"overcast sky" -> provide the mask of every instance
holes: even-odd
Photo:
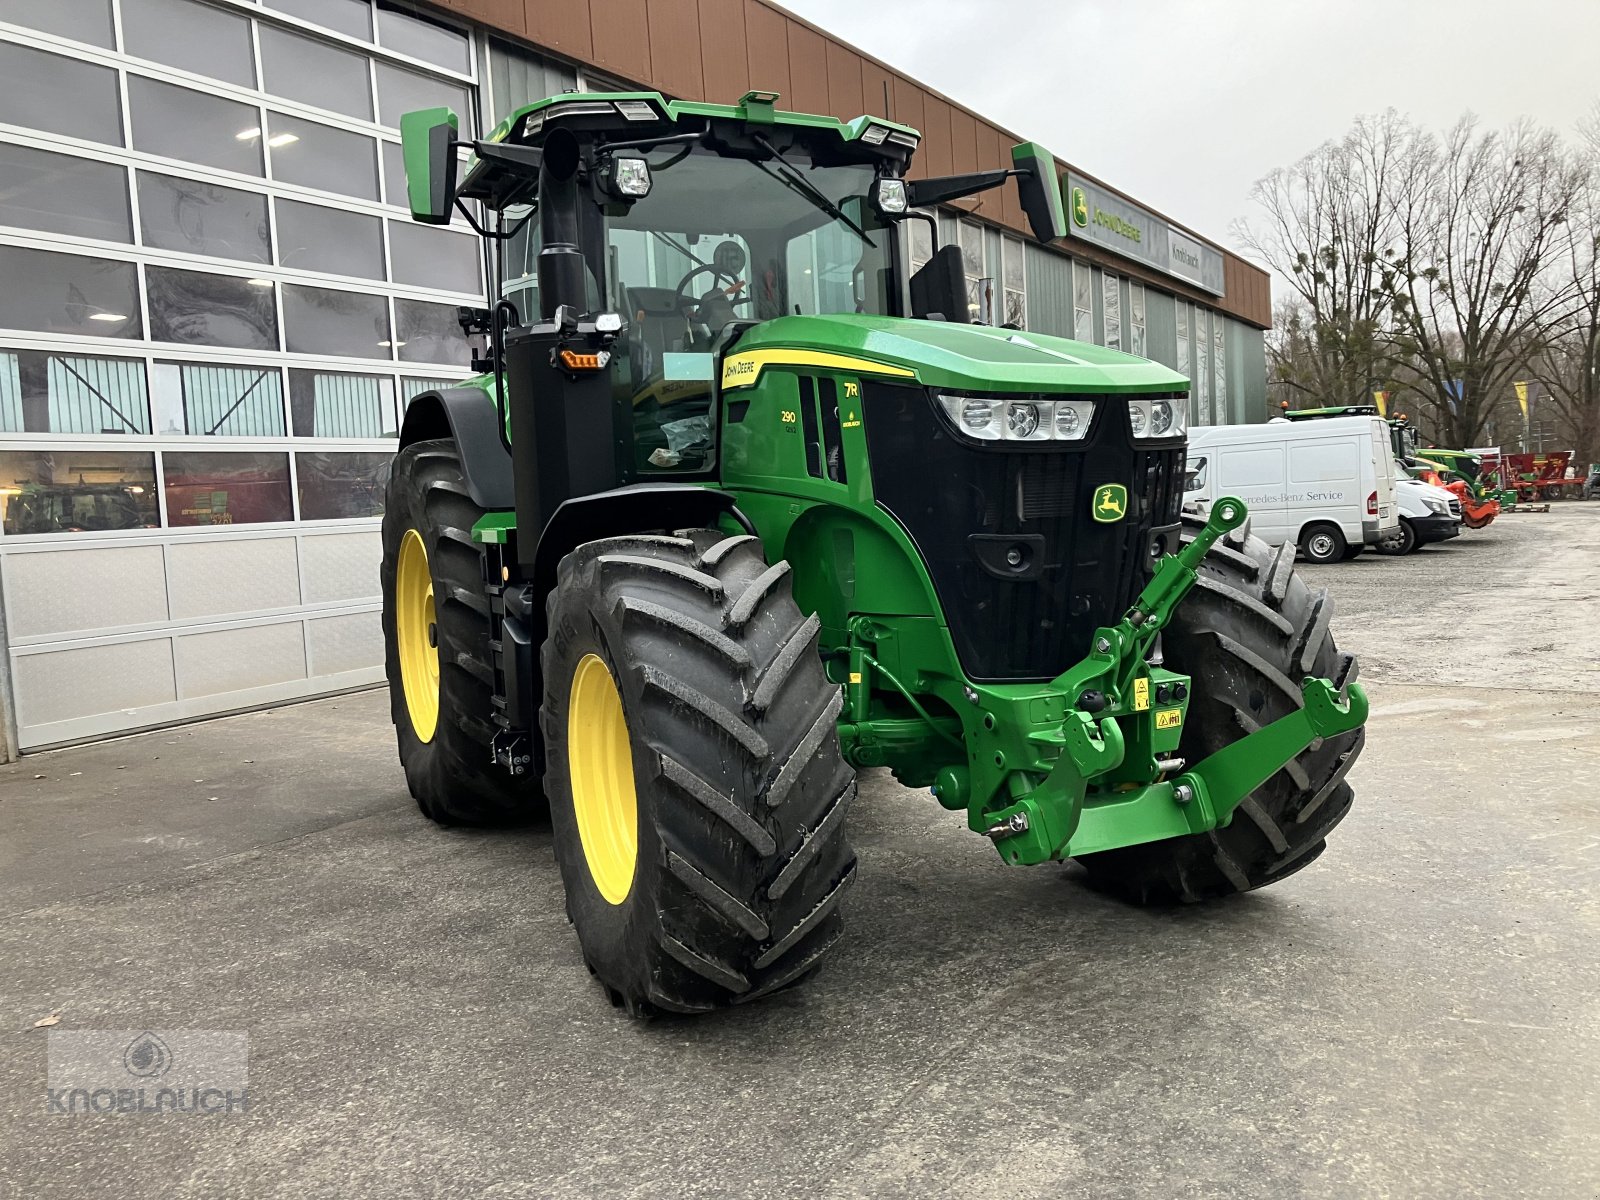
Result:
[[[1600,96],[1600,0],[1123,0],[779,0],[794,12],[1027,138],[1213,240],[1230,246],[1229,221],[1249,212],[1248,188],[1255,179],[1346,130],[1356,114],[1393,107],[1439,129],[1470,108],[1493,125],[1526,115],[1568,133]]]

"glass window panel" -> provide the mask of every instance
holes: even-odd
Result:
[[[1104,345],[1109,348],[1122,349],[1120,290],[1120,281],[1118,277],[1106,271],[1102,276],[1102,307],[1105,336]]]
[[[0,142],[0,223],[55,233],[125,242],[132,241],[126,170],[119,165]]]
[[[139,338],[143,333],[139,313],[136,269],[131,263],[11,246],[0,246],[0,310],[0,328],[83,334],[101,337]]]
[[[373,117],[370,79],[367,56],[283,29],[263,24],[260,29],[260,43],[266,91],[292,100],[367,120]]]
[[[462,383],[462,379],[426,378],[418,378],[401,376],[399,381],[402,405],[407,406],[418,396],[426,392],[445,389],[458,386]]]
[[[482,289],[479,256],[480,241],[476,236],[456,233],[412,222],[389,221],[393,281],[414,286],[478,294]]]
[[[114,48],[111,0],[0,0],[0,20],[109,49]]]
[[[153,370],[158,430],[161,434],[227,437],[281,437],[286,433],[281,372],[277,368],[185,362],[157,362]]]
[[[270,248],[266,197],[260,194],[192,180],[137,171],[142,241],[147,246],[246,261],[270,262]]]
[[[301,520],[321,520],[376,517],[383,515],[385,495],[393,454],[385,453],[297,453],[295,457]]]
[[[272,177],[277,180],[376,201],[378,197],[376,146],[373,139],[348,131],[270,111],[268,117],[268,138]]]
[[[470,368],[470,347],[456,320],[456,306],[411,300],[396,299],[399,356],[402,361],[444,363]]]
[[[280,264],[286,267],[376,279],[384,278],[382,220],[374,216],[279,198],[276,202]]]
[[[117,76],[116,70],[7,42],[0,43],[0,122],[116,146],[123,144]]]
[[[372,38],[369,0],[263,0],[267,7],[319,24],[326,28],[368,41]]]
[[[391,358],[391,337],[386,299],[382,296],[297,285],[285,284],[283,288],[284,315],[288,350],[292,352],[346,357]]]
[[[471,73],[470,51],[467,35],[460,29],[434,21],[418,13],[403,11],[396,6],[379,0],[377,11],[378,42],[386,49],[427,61],[464,74]]]
[[[462,118],[462,136],[467,136],[471,125],[471,108],[467,90],[463,86],[379,61],[377,65],[377,83],[379,103],[380,124],[398,130],[400,118],[406,112],[437,106],[448,106]]]
[[[140,360],[26,350],[0,351],[0,430],[7,432],[105,434],[150,433],[149,407],[144,362]]]
[[[382,170],[384,181],[386,202],[401,208],[408,208],[408,200],[402,148],[399,143],[385,142],[382,145]]]
[[[287,454],[214,451],[167,451],[162,458],[169,527],[247,524],[293,520]]]
[[[38,451],[0,451],[0,499],[4,505],[3,529],[6,535],[81,532],[159,527],[153,454],[71,450]]]
[[[293,433],[298,437],[347,438],[374,438],[395,436],[393,412],[393,381],[389,377],[293,368],[290,372],[290,392]]]
[[[270,282],[149,265],[146,269],[152,340],[259,350],[278,349],[278,329],[272,289]]]
[[[134,148],[145,152],[256,176],[262,175],[261,114],[256,107],[131,74],[128,81]]]
[[[121,0],[124,51],[136,56],[246,87],[255,86],[254,60],[248,18],[191,0]]]

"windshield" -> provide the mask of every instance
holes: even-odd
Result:
[[[652,184],[648,195],[605,217],[606,304],[628,318],[627,335],[617,343],[612,368],[617,393],[634,409],[637,466],[642,472],[703,470],[710,466],[713,351],[727,326],[736,320],[762,321],[791,314],[888,313],[891,233],[865,199],[875,175],[869,165],[814,166],[800,149],[785,150],[784,162],[723,157],[670,144],[647,152]]]

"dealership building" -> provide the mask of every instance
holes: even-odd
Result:
[[[1009,147],[1033,131],[1008,131],[764,0],[442,0],[0,0],[0,677],[6,754],[378,683],[383,675],[377,573],[383,482],[404,405],[422,391],[470,373],[456,307],[487,303],[481,244],[465,226],[423,227],[406,217],[398,128],[402,112],[446,103],[479,135],[519,105],[567,90],[656,89],[673,98],[733,102],[752,87],[780,92],[780,107],[836,115],[881,114],[922,131],[914,174],[938,175],[1009,166]],[[1193,378],[1192,421],[1243,422],[1265,417],[1264,331],[1271,317],[1266,273],[1070,165],[1064,172],[1070,237],[1046,248],[1029,240],[1014,189],[986,193],[939,212],[939,239],[961,246],[972,318],[1114,346],[1172,365]],[[1068,163],[1072,146],[1048,147]]]

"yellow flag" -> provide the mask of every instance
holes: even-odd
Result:
[[[1389,394],[1387,390],[1374,390],[1373,397],[1381,418],[1387,418],[1387,406]]]
[[[1529,417],[1528,396],[1529,384],[1525,381],[1516,381],[1513,385],[1522,414],[1525,420]]]

